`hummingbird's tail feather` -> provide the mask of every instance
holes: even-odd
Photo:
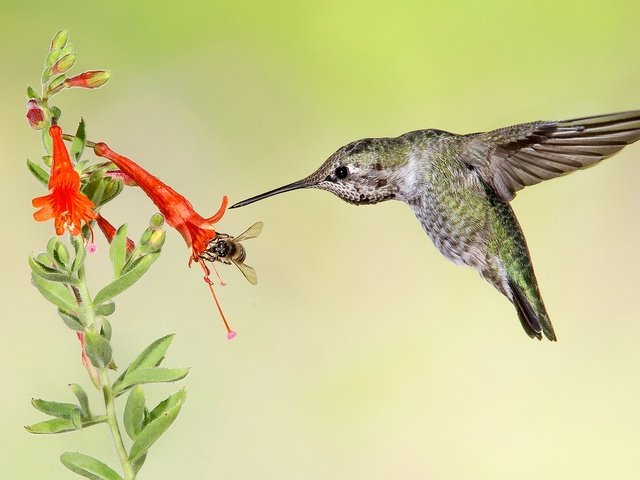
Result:
[[[516,308],[519,319],[526,333],[532,338],[542,339],[542,332],[550,341],[556,341],[556,336],[549,318],[544,308],[544,304],[540,304],[536,310],[522,289],[512,280],[510,279],[508,283],[512,296],[512,302]]]

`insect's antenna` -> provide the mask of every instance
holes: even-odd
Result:
[[[233,330],[231,329],[227,321],[223,311],[217,298],[215,291],[213,287],[213,283],[209,277],[210,272],[208,268],[204,263],[203,259],[199,258],[197,261],[200,265],[203,270],[205,274],[204,280],[210,289],[211,293],[227,331],[227,339],[232,339],[238,334]]]

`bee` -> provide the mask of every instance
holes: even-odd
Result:
[[[246,256],[246,251],[244,247],[240,242],[253,238],[258,237],[262,230],[263,226],[263,222],[257,222],[245,231],[236,237],[231,236],[223,233],[218,233],[211,243],[208,245],[206,250],[201,254],[201,258],[212,263],[217,261],[228,265],[233,264],[237,266],[247,280],[253,285],[257,285],[257,276],[255,270],[244,263]]]

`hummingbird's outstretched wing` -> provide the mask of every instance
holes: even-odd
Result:
[[[474,140],[479,140],[482,144],[477,144],[479,156],[469,162],[471,167],[476,167],[484,181],[493,188],[503,201],[510,201],[517,191],[527,186],[581,169],[587,168],[616,153],[627,145],[640,139],[640,110],[561,121],[542,121],[512,126],[479,134],[473,134]]]

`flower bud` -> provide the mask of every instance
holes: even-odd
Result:
[[[57,75],[65,72],[71,68],[75,64],[76,60],[76,54],[72,52],[68,54],[57,60],[51,68],[51,75]]]
[[[63,48],[66,44],[68,39],[69,32],[68,28],[57,32],[54,36],[51,43],[50,51],[59,50]]]
[[[153,229],[160,229],[163,225],[165,220],[164,216],[160,213],[156,213],[151,216],[150,221],[150,227]]]
[[[65,76],[64,74],[60,74],[50,82],[46,92],[46,97],[50,97],[60,91],[64,88],[64,82]]]
[[[64,87],[70,88],[74,87],[87,88],[91,89],[100,87],[108,81],[110,77],[110,72],[103,70],[96,70],[84,72],[74,77],[68,78],[64,81]]]
[[[33,129],[38,130],[42,130],[45,126],[47,122],[48,117],[47,112],[43,109],[39,100],[35,99],[32,99],[27,102],[27,110],[26,117],[29,124]]]

